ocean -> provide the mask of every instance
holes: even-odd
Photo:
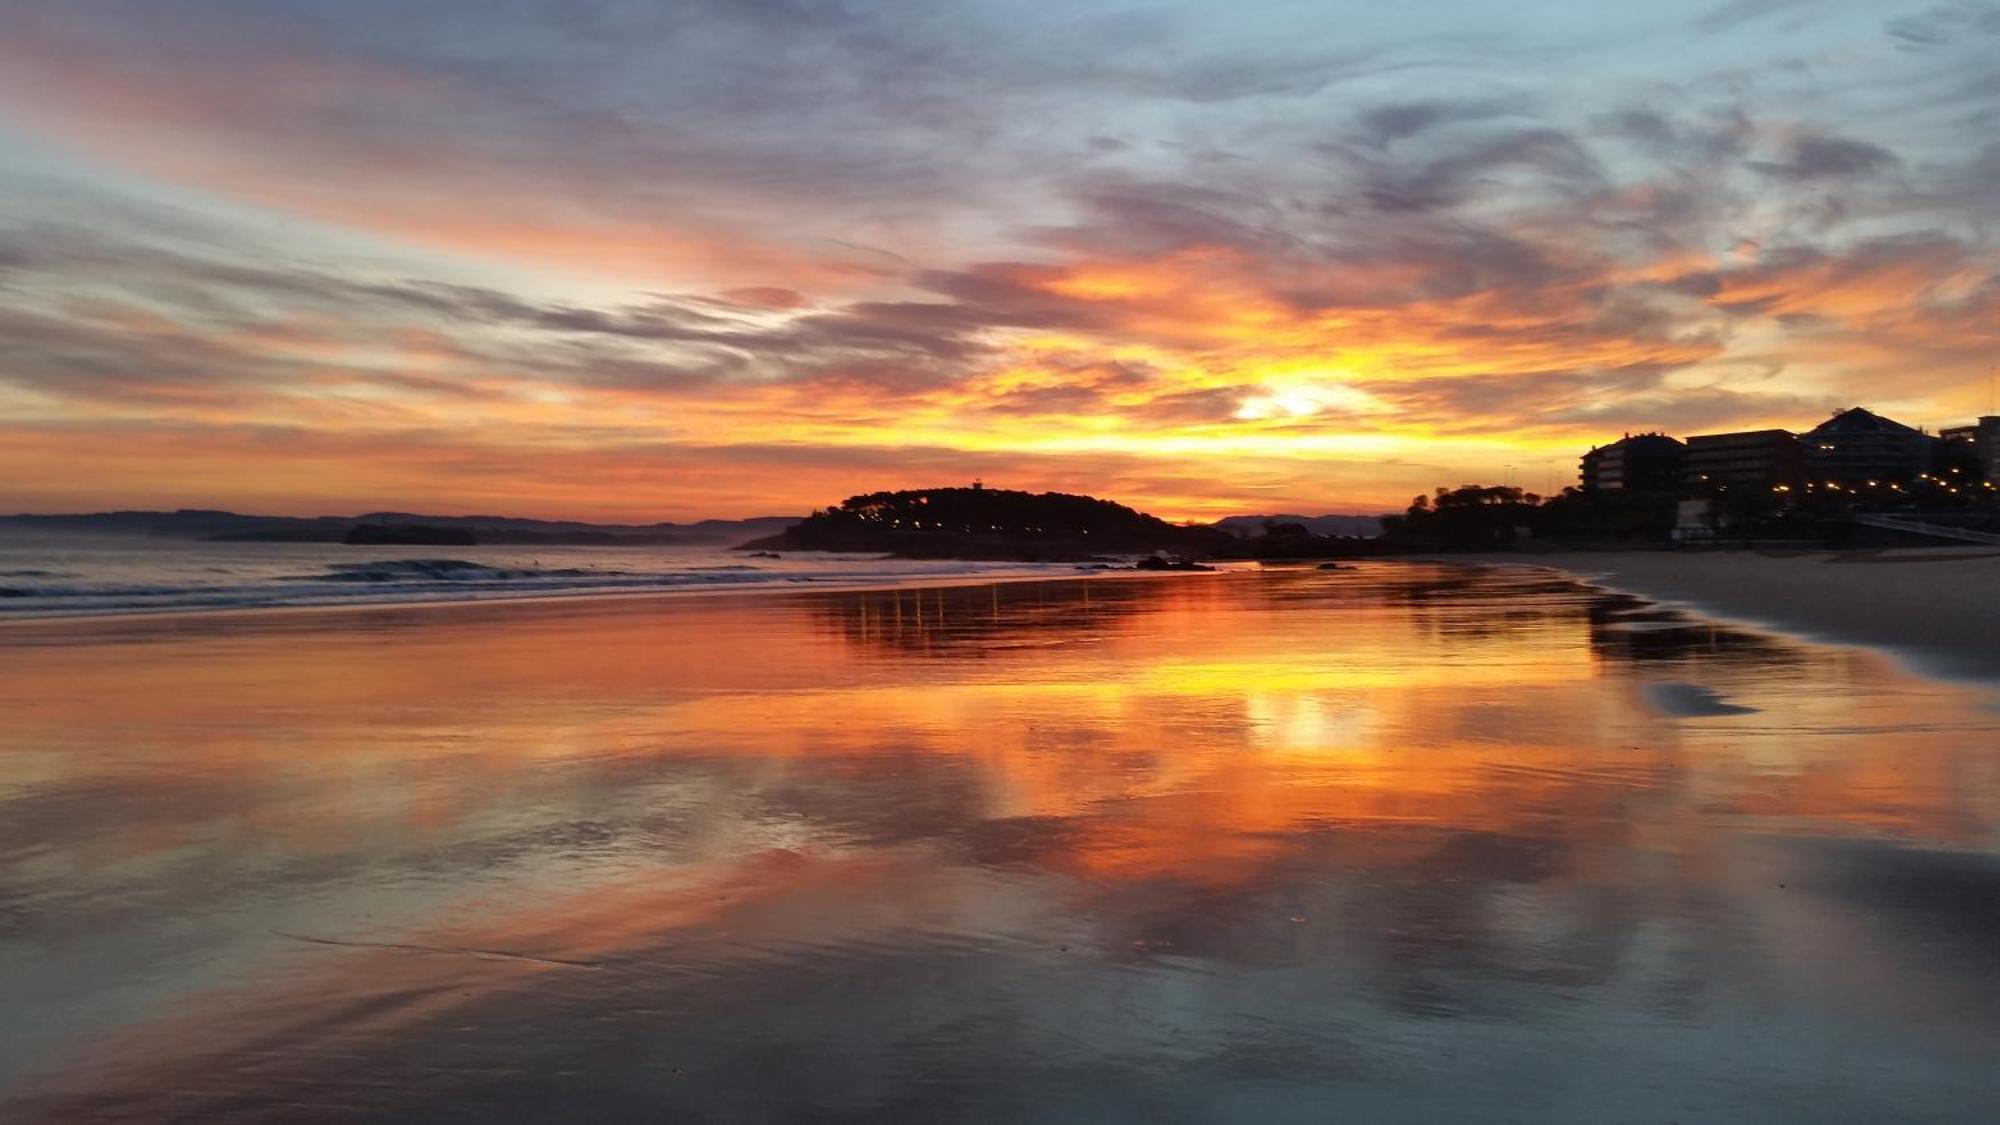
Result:
[[[536,546],[392,547],[302,543],[207,542],[114,535],[0,531],[0,619],[306,606],[390,604],[709,590],[873,586],[983,578],[1078,574],[1076,565],[907,560],[815,552],[747,553],[718,546]]]

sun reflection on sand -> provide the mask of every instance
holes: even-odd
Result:
[[[0,654],[0,699],[13,719],[0,750],[0,853],[27,920],[0,944],[0,968],[50,1030],[0,1041],[0,1072],[35,1076],[38,1108],[115,1114],[245,1112],[280,1095],[357,1108],[526,1096],[513,1074],[644,1085],[683,1110],[748,1105],[714,1036],[768,1056],[847,1036],[850,1066],[894,1086],[905,1035],[919,1037],[944,1071],[1017,1081],[1053,1063],[1041,1045],[961,1021],[988,1010],[1054,1035],[1082,996],[1183,1031],[1193,1060],[1211,1060],[1246,1023],[1314,1036],[1286,994],[1325,995],[1324,1019],[1394,1037],[1441,1018],[1582,1034],[1599,1023],[1744,1028],[1735,989],[1804,1026],[1837,1008],[1879,1020],[1884,1041],[1929,1033],[1839,980],[1856,957],[1884,987],[1949,996],[1955,968],[1884,947],[1832,890],[1771,902],[1761,881],[1836,886],[1855,903],[1886,892],[1855,874],[1949,850],[1987,856],[2000,818],[1992,719],[1964,690],[1901,679],[1881,661],[1665,618],[1641,633],[1617,627],[1641,608],[1545,576],[1387,565],[1334,574],[1298,572],[769,597],[275,615],[35,629]],[[1084,1020],[1066,1040],[1071,1060],[1178,1057],[1132,1031]],[[1691,719],[1648,706],[1652,683],[1696,683],[1734,706]],[[636,1041],[689,1061],[686,1075],[608,1049]],[[1388,1073],[1393,1065],[1350,1043],[1335,1073]],[[1959,1002],[1952,1019],[2000,1027],[2000,1010]],[[1329,1065],[1323,1043],[1289,1065],[1307,1079]],[[1830,935],[1821,948],[1768,945],[1802,928]],[[1834,868],[1828,840],[1874,851]]]

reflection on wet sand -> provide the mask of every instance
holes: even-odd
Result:
[[[812,612],[836,634],[857,644],[880,649],[927,653],[942,648],[1005,652],[1081,640],[1115,627],[1121,619],[1157,605],[1157,584],[1141,581],[1027,583],[860,591],[846,596],[818,599]]]
[[[0,1035],[0,1106],[12,1118],[824,1116],[1324,1120],[1328,1115],[1604,1119],[1644,1096],[1666,1116],[1979,1118],[2000,1086],[1991,889],[2000,885],[2000,718],[1967,689],[1906,680],[1875,658],[1720,629],[1534,573],[1381,565],[1352,569],[774,597],[293,615],[25,630],[0,658],[0,994],[17,1013]]]

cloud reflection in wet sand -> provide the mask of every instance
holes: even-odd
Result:
[[[1328,1112],[1602,1118],[1642,1091],[1664,1114],[1975,1116],[1994,1092],[2000,1005],[1984,949],[2000,801],[1995,717],[1964,689],[1908,681],[1879,661],[1679,620],[1539,574],[1383,565],[1346,573],[1244,574],[808,596],[315,614],[24,630],[0,656],[0,702],[14,718],[0,750],[0,983],[18,1013],[0,1039],[0,1073],[27,1117],[121,1119],[478,1114],[1322,1119]],[[1660,684],[1712,693],[1740,714],[1654,707]],[[400,946],[334,948],[298,937]]]

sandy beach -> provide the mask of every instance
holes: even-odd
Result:
[[[1484,562],[1553,567],[1605,587],[1688,608],[1705,615],[1771,629],[1825,643],[1869,646],[1888,650],[1923,672],[1961,678],[2000,679],[2000,551],[1974,548],[1809,552],[1718,551],[1708,552],[1589,552],[1481,557]]]
[[[0,652],[0,1044],[0,1120],[572,1120],[1469,1120],[1606,1121],[1645,1089],[1665,1120],[1985,1120],[2000,1087],[2000,1007],[1986,902],[2000,878],[1994,714],[1977,689],[1906,675],[1876,657],[1700,622],[1671,623],[1546,570],[1369,562],[1352,568],[880,590],[267,611],[22,625]],[[1779,560],[1595,557],[1577,570],[1738,571],[1787,581]],[[1800,571],[1880,571],[1804,561]]]

